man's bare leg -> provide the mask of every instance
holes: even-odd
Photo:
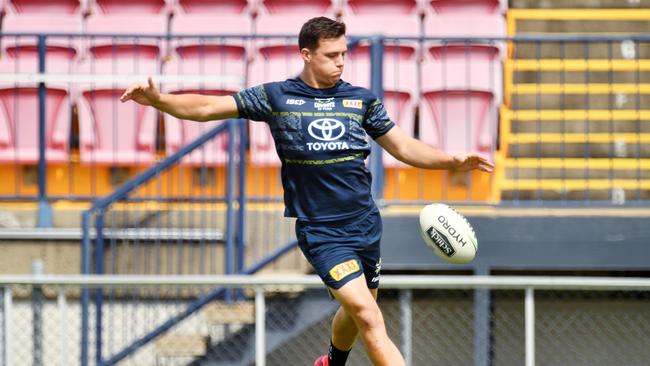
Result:
[[[374,366],[400,366],[405,365],[404,359],[397,348],[387,335],[383,317],[375,299],[376,293],[372,293],[367,287],[364,275],[362,275],[346,284],[338,290],[331,289],[332,293],[341,305],[342,309],[338,310],[333,322],[333,334],[332,341],[334,346],[343,350],[350,349],[354,343],[359,333],[362,337],[367,353]],[[349,319],[356,325],[356,331],[350,324]]]

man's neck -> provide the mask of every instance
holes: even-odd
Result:
[[[319,82],[316,78],[312,73],[305,69],[304,68],[302,72],[299,77],[299,78],[308,85],[314,88],[319,89],[325,89],[330,88],[335,86],[337,84],[329,84],[327,85],[322,82]]]

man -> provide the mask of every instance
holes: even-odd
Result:
[[[473,170],[492,171],[493,164],[478,155],[449,155],[408,136],[389,119],[380,100],[366,89],[353,86],[341,80],[347,48],[344,24],[324,17],[307,20],[299,33],[299,50],[305,66],[299,77],[281,82],[269,83],[246,89],[233,96],[207,96],[192,94],[178,95],[160,94],[150,78],[147,85],[134,85],[127,89],[121,98],[123,102],[129,100],[151,106],[184,120],[207,121],[241,117],[269,123],[282,165],[281,172],[285,196],[285,215],[297,218],[296,233],[301,250],[341,306],[334,316],[329,354],[318,358],[313,366],[344,366],[350,350],[360,334],[368,355],[374,365],[391,366],[405,365],[405,361],[397,348],[387,335],[383,318],[376,301],[381,263],[379,245],[382,232],[381,218],[370,193],[371,177],[363,162],[370,152],[367,134],[397,159],[413,166],[430,169]]]

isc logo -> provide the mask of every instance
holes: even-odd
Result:
[[[287,105],[295,105],[299,106],[304,104],[306,103],[304,100],[300,99],[287,99],[286,102]]]

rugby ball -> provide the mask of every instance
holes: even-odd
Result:
[[[472,227],[465,217],[449,206],[441,203],[437,203],[428,205],[421,209],[419,217],[420,233],[426,244],[441,258],[449,263],[458,264],[463,264],[471,262],[474,258],[476,254],[478,244],[476,236]]]

